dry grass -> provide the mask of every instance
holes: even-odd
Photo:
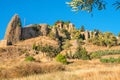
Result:
[[[120,80],[120,75],[119,77],[120,73],[120,68],[118,67],[112,67],[110,68],[104,68],[97,70],[99,69],[93,68],[95,69],[81,70],[72,71],[58,72],[53,73],[38,75],[34,75],[21,78],[17,78],[12,80]]]
[[[41,44],[42,42],[42,45],[46,45],[47,44],[55,47],[59,47],[58,43],[59,45],[59,42],[50,38],[46,36],[40,36],[38,37],[29,39],[21,41],[16,44],[16,46],[23,47],[31,48],[35,42],[37,45],[37,43]]]
[[[14,66],[11,68],[1,68],[0,71],[0,78],[11,78],[20,77],[36,74],[51,73],[52,72],[61,71],[65,70],[64,66],[60,64],[56,63],[43,63],[29,62],[25,63],[27,62],[20,64],[21,65]]]
[[[25,77],[19,78],[10,79],[13,80],[120,80],[120,75],[119,77],[120,73],[120,64],[105,64],[101,63],[97,60],[88,61],[78,60],[74,60],[73,63],[70,64],[65,66],[66,70],[67,71],[52,72],[53,73],[38,74],[36,76],[36,74]]]

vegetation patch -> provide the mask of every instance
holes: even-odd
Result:
[[[112,58],[107,58],[109,59],[105,58],[100,59],[100,62],[105,63],[120,63],[120,57],[118,58],[114,58],[110,57]]]
[[[91,59],[96,58],[100,58],[101,56],[108,55],[120,54],[120,50],[106,50],[104,51],[99,51],[93,52],[90,54],[90,58],[93,58]]]
[[[60,62],[64,64],[67,64],[67,60],[65,56],[61,54],[58,54],[56,57],[56,61]]]
[[[31,56],[27,56],[25,59],[25,61],[36,61],[34,60],[36,59]]]
[[[56,48],[52,46],[48,45],[43,46],[39,44],[38,45],[34,44],[33,43],[33,47],[32,47],[34,51],[35,49],[36,53],[40,53],[38,52],[40,51],[46,54],[46,56],[50,57],[50,58],[54,57],[61,51],[60,48]]]

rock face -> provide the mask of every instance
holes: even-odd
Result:
[[[40,24],[42,36],[47,36],[47,35],[49,31],[48,25],[46,24]]]
[[[59,36],[57,28],[53,26],[52,30],[51,30],[55,35],[54,36],[55,38],[59,38]]]
[[[21,22],[19,16],[16,14],[15,14],[10,21],[7,27],[7,29],[5,35],[4,40],[7,40],[8,44],[10,45],[15,43],[21,40],[21,30],[22,26],[21,28]]]

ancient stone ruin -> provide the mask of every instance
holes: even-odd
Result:
[[[50,28],[48,24],[33,24],[23,27],[22,26],[20,18],[17,14],[15,14],[10,21],[7,27],[6,32],[4,38],[4,40],[0,41],[0,46],[4,46],[16,44],[18,42],[22,40],[26,40],[27,39],[36,37],[41,36],[47,36],[51,30],[55,35],[55,38],[59,38],[61,36],[65,37],[63,36],[71,37],[68,35],[66,35],[60,32],[60,30],[64,29],[68,31],[69,32],[70,32],[75,29],[74,24],[70,23],[64,24],[66,23],[61,22],[57,22],[56,25],[51,28]],[[89,31],[84,31],[86,32],[81,32],[81,33],[85,38],[85,40],[89,40],[87,39],[91,37],[91,32]]]
[[[5,41],[0,41],[0,45],[4,45],[2,44],[7,45],[11,45],[16,43],[20,41],[21,40],[23,40],[36,37],[39,36],[47,36],[49,29],[48,30],[48,25],[46,24],[32,24],[25,27],[22,27],[21,21],[18,15],[16,14],[15,14],[10,21],[7,27],[6,32],[4,38]]]

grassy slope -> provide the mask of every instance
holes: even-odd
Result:
[[[119,74],[120,76],[120,64],[104,64],[99,62],[99,60],[84,61],[82,60],[74,60],[73,63],[70,64],[66,66],[67,71],[59,72],[47,73],[45,74],[33,75],[26,77],[13,79],[16,80],[118,80],[120,79]],[[47,43],[51,45],[55,45],[53,46],[58,47],[58,42],[53,40],[51,40],[47,37],[39,37],[37,38],[29,39],[21,42],[15,45],[17,46],[14,47],[18,46],[16,47],[28,48],[32,46],[32,44],[41,42],[43,43]],[[24,60],[21,60],[25,57],[22,55],[19,57],[17,57],[9,59],[10,60],[4,59],[3,63],[2,60],[0,66],[3,67],[8,67],[12,66],[11,67],[16,65],[17,64],[22,64],[20,63]],[[108,50],[108,48],[106,47],[101,47],[90,45],[88,45],[83,47],[86,47],[89,52],[91,52],[99,50]],[[116,46],[118,47],[113,47],[109,49],[111,50],[116,50],[120,49],[120,46]],[[12,55],[8,55],[6,56],[10,56]],[[120,55],[116,55],[119,56],[120,56]],[[114,56],[113,54],[112,56]],[[11,80],[13,80],[12,78]]]
[[[15,80],[119,80],[120,78],[120,66],[119,68],[120,64],[103,64],[98,61],[99,60],[85,61],[79,60],[78,62],[77,60],[73,62],[73,63],[66,66],[67,70],[67,71],[50,73],[37,75],[32,75],[27,77],[12,79]]]

